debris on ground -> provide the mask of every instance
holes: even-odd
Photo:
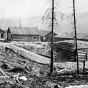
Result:
[[[6,44],[0,47],[0,77],[1,75],[0,82],[0,88],[51,88],[53,87],[54,88],[57,84],[59,88],[63,88],[67,87],[69,88],[70,86],[79,85],[77,86],[88,84],[88,76],[86,75],[77,76],[77,74],[73,74],[71,73],[76,72],[77,67],[76,66],[76,62],[54,62],[54,74],[51,76],[49,75],[50,71],[50,66],[48,64],[38,63],[36,61],[32,61],[32,60],[30,57],[29,59],[24,56],[20,55],[22,54],[25,55],[20,51],[18,49],[17,53],[13,51],[15,50],[13,49],[17,50],[16,49],[16,46],[15,48],[9,47],[14,45],[14,44],[12,45]],[[80,71],[81,74],[83,70],[82,67],[83,67],[82,63],[79,63]],[[86,62],[86,70],[88,67],[88,62]],[[10,49],[8,49],[4,47],[8,47]],[[40,58],[35,58],[35,60],[38,59]],[[58,72],[55,72],[55,68],[56,70]],[[66,72],[70,72],[69,74]],[[20,52],[21,54],[18,53]],[[30,55],[29,53],[28,55]]]

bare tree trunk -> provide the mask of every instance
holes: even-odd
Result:
[[[50,73],[53,74],[53,35],[54,23],[54,0],[52,0],[52,30],[51,43],[51,62]]]
[[[76,26],[76,22],[75,9],[75,0],[73,0],[73,8],[74,20],[74,28],[75,32],[74,39],[76,48],[75,49],[75,60],[77,60],[77,75],[79,72],[79,67],[78,60],[78,56],[77,43],[77,37]]]

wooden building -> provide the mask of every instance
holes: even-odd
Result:
[[[40,40],[43,42],[50,42],[51,41],[51,37],[52,33],[51,31],[41,30],[40,31]],[[53,36],[55,37],[57,35],[54,31]]]
[[[4,38],[4,36],[5,32],[1,29],[0,30],[0,39]]]
[[[37,27],[9,27],[7,31],[7,41],[24,41],[31,42],[35,42],[40,40],[40,36],[39,31]]]

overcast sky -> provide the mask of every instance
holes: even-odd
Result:
[[[4,18],[19,17],[31,17],[44,15],[44,13],[48,6],[48,4],[44,3],[48,0],[0,0],[0,18]],[[79,12],[88,12],[88,0],[76,0],[76,11]],[[72,4],[72,0],[60,0],[60,7],[59,11],[64,12],[68,12],[72,11],[72,9],[68,7],[70,6],[71,8]]]

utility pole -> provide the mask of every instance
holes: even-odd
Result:
[[[74,38],[76,48],[75,49],[75,58],[77,61],[77,75],[79,72],[79,65],[78,60],[78,56],[77,43],[77,37],[76,26],[76,22],[75,9],[75,0],[73,0],[73,9],[74,21],[74,29],[75,33]]]
[[[53,74],[53,36],[54,24],[54,0],[52,0],[52,29],[51,42],[51,65],[50,70],[50,74]]]

